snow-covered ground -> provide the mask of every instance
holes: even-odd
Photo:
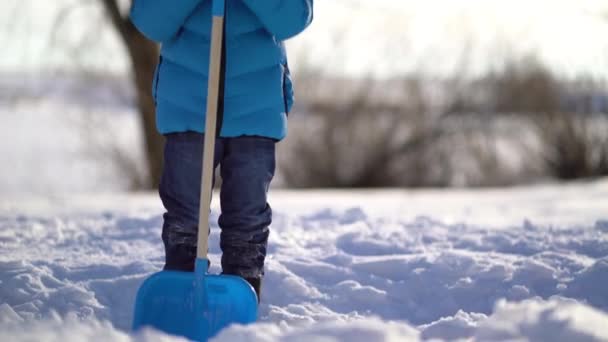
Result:
[[[357,191],[299,191],[273,190],[271,200],[275,213],[258,323],[246,327],[236,326],[223,331],[215,341],[402,341],[426,339],[585,341],[608,340],[608,180],[587,183],[483,190]],[[173,339],[152,330],[133,336],[129,332],[135,292],[144,278],[161,267],[163,258],[160,236],[162,208],[155,194],[113,195],[94,194],[12,199],[7,197],[0,198],[0,328],[2,340],[33,341],[131,340],[144,341]],[[218,228],[214,223],[211,238],[212,272],[219,272]],[[215,199],[212,220],[217,219],[218,207]]]

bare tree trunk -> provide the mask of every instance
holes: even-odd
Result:
[[[152,189],[157,187],[160,181],[162,169],[163,153],[163,139],[156,129],[155,110],[154,101],[152,97],[151,89],[153,81],[154,71],[157,62],[158,46],[145,38],[137,31],[137,30],[133,30],[128,46],[131,58],[134,80],[137,91],[137,100],[144,137],[149,174],[149,179],[148,188]]]
[[[149,178],[145,186],[149,190],[157,187],[160,181],[162,169],[163,147],[163,137],[156,131],[155,114],[155,107],[151,91],[155,69],[158,58],[158,45],[147,39],[137,30],[128,17],[121,14],[116,0],[101,0],[113,25],[119,34],[127,49],[132,66],[132,75],[137,94],[137,106],[140,114],[146,154]]]

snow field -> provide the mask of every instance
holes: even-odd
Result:
[[[217,341],[255,340],[266,341],[395,341],[429,339],[449,340],[460,339],[491,340],[507,339],[608,341],[608,275],[608,223],[597,210],[607,201],[605,181],[587,185],[523,188],[497,193],[483,191],[409,194],[392,192],[345,193],[275,191],[272,197],[275,212],[258,324],[246,327],[232,327],[219,334]],[[101,195],[97,197],[73,197],[41,205],[26,201],[0,204],[0,329],[14,340],[62,340],[70,336],[77,340],[102,337],[106,340],[164,340],[172,338],[152,331],[137,335],[128,335],[136,289],[146,276],[162,267],[163,251],[160,239],[162,211],[154,195],[124,196]],[[522,204],[512,200],[524,196],[532,201],[554,192],[567,194],[525,209],[535,211],[540,221],[505,219],[501,225],[483,224],[485,215],[466,208],[470,202],[485,202],[481,208],[515,209]],[[564,226],[547,223],[559,217],[546,208],[559,208],[594,193],[586,211],[579,211],[578,223],[573,212],[560,211],[569,218]],[[219,228],[213,223],[210,241],[211,272],[219,272]],[[432,201],[436,203],[435,216],[411,216]],[[218,212],[216,202],[211,221],[216,222]],[[412,210],[396,210],[404,204],[411,205]],[[73,209],[66,209],[66,203],[74,203]],[[22,214],[15,214],[15,208],[21,208]]]

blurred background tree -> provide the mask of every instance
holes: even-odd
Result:
[[[133,84],[136,91],[137,109],[141,118],[142,130],[144,138],[148,176],[147,182],[141,185],[146,189],[154,189],[159,184],[161,175],[163,143],[162,136],[156,131],[155,110],[154,103],[151,92],[153,77],[158,58],[158,45],[147,39],[137,30],[128,17],[128,12],[121,12],[121,7],[118,0],[98,0],[102,4],[111,23],[126,47],[131,65],[131,72]],[[132,5],[131,0],[128,7]]]
[[[559,78],[533,57],[509,61],[503,69],[472,78],[463,77],[461,73],[442,79],[431,79],[418,75],[393,79],[344,79],[327,77],[317,71],[298,72],[299,102],[292,117],[290,137],[282,150],[280,164],[285,183],[290,187],[407,187],[496,186],[528,183],[544,179],[567,180],[596,178],[608,175],[608,101],[607,90],[603,83],[589,79],[570,81]]]

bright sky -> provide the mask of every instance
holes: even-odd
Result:
[[[315,25],[300,39],[296,39],[292,45],[298,50],[306,50],[310,45],[317,48],[304,59],[314,59],[313,65],[336,61],[329,69],[355,74],[359,70],[373,69],[376,73],[387,74],[415,69],[442,74],[463,65],[463,50],[467,51],[467,64],[479,67],[500,65],[503,58],[514,55],[519,57],[534,53],[560,73],[570,75],[583,72],[608,76],[608,0],[374,0],[319,0]],[[347,9],[346,4],[358,4],[355,8]],[[472,67],[471,72],[479,71]]]
[[[505,56],[524,56],[533,52],[558,72],[568,75],[574,75],[582,72],[608,77],[608,0],[328,0],[317,0],[315,22],[307,32],[289,43],[292,62],[295,66],[307,64],[320,65],[330,72],[354,74],[371,73],[387,75],[415,70],[441,74],[452,71],[463,65],[472,65],[468,70],[474,73],[489,67],[498,66]],[[0,70],[17,70],[46,68],[50,66],[72,66],[75,55],[86,65],[120,72],[127,66],[113,31],[101,29],[100,12],[80,0],[2,0],[0,7],[0,40],[4,51],[0,56]],[[81,8],[74,11],[62,21],[57,36],[62,38],[52,43],[52,29],[56,14],[67,4],[80,4]]]

